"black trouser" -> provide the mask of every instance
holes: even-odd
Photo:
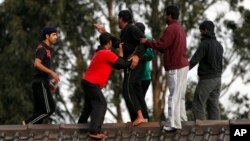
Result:
[[[151,80],[141,80],[142,90],[142,91],[144,98],[145,99],[147,91],[149,87]],[[143,108],[142,107],[143,113],[146,113],[145,115],[143,114],[145,116],[143,117],[149,120],[149,114],[148,116],[147,112],[148,114],[147,109]]]
[[[55,106],[53,98],[50,91],[49,84],[48,82],[34,82],[32,83],[33,97],[34,101],[33,102],[34,108],[34,112],[32,116],[29,119],[25,120],[25,123],[28,124],[42,124],[44,119],[51,115],[55,110]]]
[[[90,133],[93,134],[97,134],[101,132],[101,128],[104,120],[105,112],[106,114],[107,104],[105,98],[99,86],[88,82],[84,80],[82,80],[82,87],[84,91],[84,96],[85,100],[83,109],[79,118],[78,123],[87,123],[89,116],[91,116],[90,129]]]
[[[142,90],[144,98],[145,98],[146,94],[150,84],[151,80],[141,80]]]
[[[137,117],[137,111],[140,110],[142,111],[144,118],[147,118],[148,116],[147,107],[142,91],[141,81],[140,78],[143,67],[142,66],[140,62],[136,68],[132,70],[128,68],[124,70],[124,74],[123,91],[123,96],[125,100],[130,116],[132,123]]]

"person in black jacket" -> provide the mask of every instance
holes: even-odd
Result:
[[[136,126],[144,122],[145,122],[145,120],[142,111],[142,107],[146,107],[146,103],[145,100],[138,100],[143,97],[145,97],[143,95],[140,77],[142,72],[143,68],[141,61],[142,58],[145,51],[144,45],[140,43],[140,39],[145,37],[144,34],[139,28],[132,24],[133,18],[132,13],[128,10],[123,10],[119,12],[118,17],[118,21],[119,27],[121,30],[120,36],[120,40],[117,39],[117,43],[113,46],[118,49],[118,43],[123,43],[123,57],[124,59],[128,59],[132,61],[130,68],[128,68],[124,69],[123,91],[123,96],[125,100],[130,116],[131,120],[132,121],[134,126]],[[95,24],[95,26],[100,33],[106,32],[105,27],[99,24]]]
[[[221,86],[221,78],[223,66],[223,48],[221,44],[217,40],[214,31],[214,25],[212,21],[205,21],[201,23],[199,28],[202,36],[200,44],[194,55],[192,57],[190,61],[190,70],[199,62],[198,72],[199,80],[194,94],[193,103],[193,111],[195,119],[202,120],[206,119],[205,108],[207,109],[207,115],[208,115],[207,119],[212,120],[219,120],[220,118],[219,102],[219,98]]]

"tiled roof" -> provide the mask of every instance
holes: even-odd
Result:
[[[114,123],[108,123],[104,124],[102,128],[103,132],[110,136],[104,141],[229,141],[229,125],[230,121],[226,120],[220,120],[216,121],[190,121],[182,123],[184,129],[173,132],[165,132],[160,126],[159,122],[151,122],[145,123],[137,127],[133,127],[128,123],[120,123],[122,124]],[[61,124],[57,125],[47,124],[42,124],[38,125],[0,125],[0,141],[63,141],[88,141],[92,140],[87,136],[88,124]]]

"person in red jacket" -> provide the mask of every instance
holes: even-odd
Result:
[[[170,93],[168,99],[168,119],[170,123],[170,127],[165,123],[163,127],[166,131],[170,131],[182,128],[181,121],[186,121],[187,119],[185,107],[185,96],[187,81],[187,75],[189,68],[189,64],[187,55],[186,38],[186,34],[182,26],[178,23],[179,9],[174,5],[170,5],[165,9],[166,17],[166,21],[168,25],[164,31],[159,41],[149,40],[145,38],[141,38],[141,43],[144,43],[149,46],[153,49],[158,50],[163,53],[164,57],[164,67],[167,72],[168,80],[168,85]]]
[[[141,99],[145,96],[143,96],[140,77],[143,70],[142,59],[145,52],[145,48],[143,44],[140,44],[140,39],[145,37],[144,33],[137,27],[133,24],[133,15],[131,11],[127,10],[121,10],[118,15],[118,25],[121,30],[119,39],[117,38],[116,37],[116,42],[114,45],[115,48],[119,48],[118,44],[122,43],[123,58],[131,60],[131,64],[130,68],[125,68],[124,71],[123,87],[122,92],[130,117],[133,126],[137,126],[147,121],[144,116],[143,111],[143,107],[146,107],[146,101]],[[96,29],[100,33],[106,32],[106,31],[105,27],[101,24],[95,24]]]
[[[101,90],[103,88],[104,88],[108,80],[111,73],[113,67],[117,69],[120,69],[125,68],[130,66],[130,62],[124,59],[119,58],[115,53],[110,50],[112,46],[112,39],[114,39],[109,33],[105,32],[100,35],[99,39],[101,44],[91,60],[91,62],[85,73],[82,77],[82,87],[84,91],[84,95],[85,99],[84,106],[78,122],[79,123],[87,123],[89,116],[91,117],[90,128],[90,132],[89,136],[93,138],[100,139],[107,138],[107,135],[101,133],[101,127],[103,123],[105,114],[106,113],[107,105],[105,98]]]

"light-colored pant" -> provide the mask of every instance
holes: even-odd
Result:
[[[170,122],[170,126],[175,128],[180,129],[182,128],[181,121],[187,121],[186,111],[185,106],[185,97],[187,82],[187,74],[189,70],[189,66],[187,66],[185,67],[180,69],[172,70],[167,71],[168,81],[168,85],[170,93],[168,97],[168,117]]]

